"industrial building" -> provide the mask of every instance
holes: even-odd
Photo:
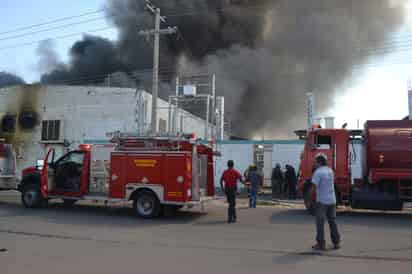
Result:
[[[144,91],[128,88],[95,87],[87,86],[21,85],[0,89],[0,138],[5,138],[7,142],[13,144],[16,154],[18,171],[27,166],[31,166],[43,158],[48,147],[55,147],[57,152],[61,155],[66,151],[77,147],[82,143],[108,142],[109,138],[106,133],[118,131],[127,132],[139,132],[144,135],[150,128],[151,94]],[[176,131],[186,133],[194,133],[197,138],[204,138],[205,128],[210,127],[204,120],[182,109],[172,109],[179,117]],[[167,134],[169,127],[170,108],[168,102],[158,99],[158,131],[160,135]]]

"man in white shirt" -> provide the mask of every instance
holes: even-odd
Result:
[[[315,158],[316,169],[312,176],[312,182],[316,189],[316,221],[317,231],[316,238],[317,244],[312,248],[316,250],[325,250],[326,246],[325,244],[324,227],[325,220],[326,218],[329,224],[331,239],[335,249],[340,249],[340,237],[335,219],[336,219],[336,199],[334,187],[334,173],[332,169],[327,166],[327,157],[323,154],[318,154]]]

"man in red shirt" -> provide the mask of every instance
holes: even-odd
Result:
[[[228,168],[223,173],[220,181],[221,189],[225,192],[229,206],[228,209],[228,223],[236,222],[236,202],[237,182],[239,181],[243,182],[240,172],[235,169],[234,168],[234,164],[233,160],[229,160],[227,164]]]

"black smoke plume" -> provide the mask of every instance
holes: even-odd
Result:
[[[74,43],[70,49],[70,60],[69,64],[65,65],[58,62],[51,62],[56,68],[50,72],[42,75],[41,80],[42,83],[51,83],[66,84],[99,83],[103,81],[107,74],[117,71],[125,71],[127,69],[120,61],[118,52],[114,43],[107,39],[90,35],[84,35],[83,39]],[[47,63],[51,60],[46,58],[40,65],[46,65],[47,70]],[[42,50],[48,52],[49,48],[41,49]]]
[[[260,136],[264,129],[266,138],[290,135],[293,129],[303,127],[305,119],[305,93],[315,92],[318,112],[326,110],[344,82],[372,57],[378,55],[379,51],[363,49],[384,47],[388,37],[402,25],[404,18],[403,2],[390,0],[186,0],[153,0],[167,19],[168,25],[179,27],[180,35],[162,38],[160,66],[164,68],[175,68],[179,73],[194,74],[204,72],[217,74],[217,92],[226,97],[226,110],[231,113],[232,127],[237,135],[252,137]],[[114,43],[105,39],[88,36],[74,45],[71,50],[72,59],[65,69],[61,69],[44,76],[42,80],[48,82],[55,80],[80,78],[101,73],[123,71],[127,73],[152,66],[152,47],[141,36],[137,35],[138,30],[153,28],[153,16],[144,10],[145,0],[113,0],[108,2],[107,15],[119,31],[119,40]]]
[[[0,70],[0,88],[11,86],[15,85],[24,84],[25,82],[22,78],[16,75],[6,72],[1,72]]]

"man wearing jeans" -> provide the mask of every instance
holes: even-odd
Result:
[[[326,218],[329,224],[331,239],[335,249],[340,249],[340,237],[335,219],[336,219],[336,200],[334,188],[334,174],[332,169],[327,166],[327,158],[325,154],[320,154],[315,157],[315,166],[317,167],[312,177],[312,182],[316,189],[316,199],[317,203],[316,208],[316,219],[317,233],[316,238],[317,244],[312,248],[315,250],[326,250],[324,231],[324,224]]]
[[[237,219],[236,214],[236,200],[237,182],[239,181],[243,182],[240,172],[234,169],[234,164],[233,160],[229,160],[227,164],[228,168],[224,171],[220,180],[221,189],[225,192],[229,206],[228,209],[228,223],[235,223]]]
[[[246,181],[250,182],[249,204],[250,209],[251,208],[256,208],[257,198],[258,193],[260,188],[263,184],[263,179],[261,175],[259,173],[255,164],[250,169],[246,178]]]

